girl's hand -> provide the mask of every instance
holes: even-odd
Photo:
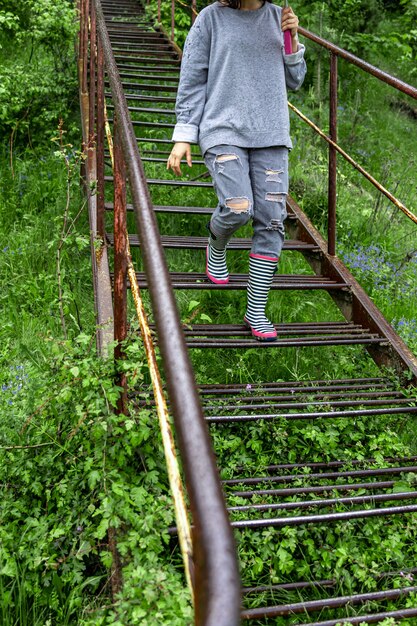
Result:
[[[186,159],[187,163],[190,167],[192,166],[191,151],[191,147],[189,143],[183,142],[177,142],[172,149],[171,153],[167,161],[167,170],[172,169],[177,176],[181,176],[182,174],[180,166],[181,159],[186,155]]]
[[[284,7],[282,9],[281,30],[283,31],[290,30],[292,39],[293,48],[293,52],[296,52],[298,47],[298,41],[297,34],[299,22],[298,17],[294,13],[291,7]]]

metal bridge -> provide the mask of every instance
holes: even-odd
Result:
[[[257,343],[242,324],[182,323],[174,294],[184,290],[211,290],[231,292],[246,289],[247,274],[232,274],[229,285],[212,285],[202,272],[169,271],[178,250],[194,251],[195,268],[202,267],[206,237],[186,232],[188,221],[201,219],[201,234],[212,208],[193,205],[194,189],[213,189],[200,154],[193,152],[199,175],[184,181],[167,174],[165,164],[170,151],[181,51],[173,40],[176,4],[172,0],[172,31],[170,37],[161,24],[161,4],[155,24],[138,0],[80,0],[79,75],[84,147],[86,152],[85,174],[92,239],[92,257],[99,350],[104,355],[111,340],[124,341],[128,332],[128,289],[132,291],[152,378],[155,410],[160,420],[178,525],[168,531],[178,538],[195,607],[195,623],[201,626],[233,626],[248,620],[256,624],[280,624],[328,626],[382,622],[386,617],[417,623],[416,587],[412,584],[417,562],[403,563],[394,571],[382,561],[375,566],[373,591],[355,592],[331,570],[316,579],[314,561],[307,564],[305,578],[283,577],[282,581],[252,580],[238,566],[239,544],[252,541],[262,563],[262,542],[270,542],[277,552],[288,529],[300,527],[311,542],[325,543],[337,523],[346,525],[372,517],[382,518],[380,542],[399,516],[416,516],[417,491],[395,488],[399,478],[417,473],[417,457],[375,459],[358,457],[295,461],[273,457],[258,472],[240,467],[222,481],[215,460],[215,442],[231,437],[241,422],[257,426],[274,438],[276,424],[343,419],[354,427],[356,417],[411,418],[417,411],[415,396],[410,392],[417,379],[417,360],[336,255],[336,157],[338,152],[416,223],[417,218],[337,144],[337,64],[339,57],[415,99],[417,90],[302,28],[300,34],[328,51],[330,58],[330,131],[327,136],[290,103],[290,107],[329,144],[329,194],[328,237],[326,241],[290,195],[288,201],[286,250],[302,255],[312,269],[309,274],[275,276],[273,291],[321,291],[340,308],[343,320],[277,324],[279,339],[273,343]],[[268,350],[272,356],[289,347],[352,346],[364,346],[375,363],[395,370],[404,387],[382,375],[338,380],[262,381],[253,389],[244,384],[229,384],[221,360],[216,384],[197,384],[190,359],[191,350]],[[180,231],[161,235],[157,224],[178,224],[173,217],[190,216]],[[183,473],[179,472],[165,397],[173,418]],[[233,238],[229,250],[249,250],[251,242],[248,238]],[[163,187],[169,190],[169,203],[161,204],[151,201]],[[142,293],[149,293],[153,323],[148,323]],[[155,348],[161,353],[164,370],[164,385],[158,370]],[[109,545],[117,553],[117,535],[110,530]],[[119,411],[127,410],[127,391],[119,402]],[[175,204],[179,188],[188,200]],[[113,577],[114,592],[119,584],[117,575]],[[196,2],[190,7],[193,22]],[[120,346],[115,358],[124,357]],[[120,384],[126,389],[126,380],[121,376]],[[141,264],[138,272],[132,259]]]

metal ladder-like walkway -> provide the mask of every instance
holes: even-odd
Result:
[[[226,462],[225,441],[230,440],[230,455],[235,446],[244,452],[241,463],[221,474],[228,510],[241,552],[243,589],[242,618],[260,624],[312,624],[323,626],[343,624],[379,623],[387,617],[417,625],[417,602],[412,600],[417,589],[412,580],[417,572],[416,534],[417,528],[417,490],[412,486],[417,474],[417,456],[378,458],[369,454],[372,436],[377,436],[379,415],[382,427],[392,418],[412,419],[417,410],[415,400],[397,384],[381,376],[326,380],[227,384],[220,360],[217,384],[199,384],[205,415],[213,436],[214,448],[221,441],[218,463]],[[153,206],[165,230],[172,222],[168,216],[201,216],[200,234],[187,233],[187,220],[182,221],[181,231],[161,235],[161,242],[171,263],[175,251],[194,251],[196,272],[171,271],[171,279],[174,290],[206,290],[231,292],[246,289],[247,274],[233,274],[228,285],[213,285],[203,273],[206,221],[212,209],[205,206],[193,206],[193,190],[213,189],[200,154],[195,153],[193,163],[200,174],[195,180],[178,180],[165,169],[170,149],[180,62],[178,51],[162,31],[148,22],[139,3],[134,0],[103,0],[101,4],[144,165],[152,173],[146,180],[155,199],[162,188],[168,201]],[[343,313],[345,320],[278,324],[278,342],[257,343],[242,324],[186,323],[184,330],[188,349],[268,350],[273,359],[284,348],[322,346],[364,346],[377,363],[417,373],[417,363],[339,259],[328,255],[326,243],[295,202],[289,197],[286,250],[303,255],[312,270],[310,274],[275,276],[272,291],[325,291]],[[310,434],[313,439],[315,419],[339,422],[345,420],[345,458],[331,458],[331,439],[321,458],[309,456],[307,441],[305,459],[293,459],[287,439],[297,439],[297,425],[311,425]],[[358,554],[344,554],[343,538],[350,547],[356,533],[363,546],[370,531],[369,546],[381,545],[379,562],[370,564]],[[409,540],[395,546],[395,530],[402,520],[408,520]],[[229,252],[250,250],[250,238],[233,238]],[[363,425],[364,418],[369,420],[369,433],[362,432],[363,444],[355,431],[356,419]],[[274,572],[281,571],[283,579],[267,578],[264,562],[274,563]],[[282,442],[282,456],[268,455],[268,442]],[[264,443],[264,448],[251,450],[251,428]],[[106,88],[108,120],[113,121],[112,97]],[[137,272],[139,284],[144,290],[149,286],[144,272]],[[141,246],[137,234],[128,235],[132,250]],[[106,238],[110,249],[114,243],[114,235],[107,227]],[[108,190],[114,183],[110,170],[104,179]],[[113,202],[105,201],[107,216],[113,211]],[[187,197],[187,201],[176,204],[178,194]],[[368,527],[369,518],[377,518],[380,522]],[[338,553],[339,565],[336,574],[334,553]],[[294,563],[297,559],[304,564],[304,571]],[[169,531],[175,537],[176,527]]]

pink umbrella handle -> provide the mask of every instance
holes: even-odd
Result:
[[[285,31],[284,32],[284,46],[285,54],[292,54],[292,43],[291,30],[287,30]]]

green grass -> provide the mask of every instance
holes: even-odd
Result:
[[[0,294],[2,315],[0,361],[2,426],[0,430],[2,482],[4,544],[9,550],[0,567],[0,622],[6,626],[121,625],[129,623],[178,625],[189,623],[191,614],[178,551],[168,543],[166,528],[174,522],[154,414],[149,407],[133,409],[129,420],[117,420],[111,410],[117,396],[111,364],[100,363],[93,354],[95,329],[87,210],[75,166],[71,175],[69,215],[74,219],[81,210],[73,235],[66,239],[62,249],[63,312],[68,340],[63,339],[56,261],[67,198],[68,167],[53,145],[43,142],[43,147],[16,150],[11,165],[7,147],[0,154]],[[335,573],[337,594],[375,590],[375,572],[400,569],[415,561],[416,515],[409,515],[386,522],[386,518],[338,523],[328,527],[293,528],[237,533],[244,584],[307,580]],[[338,165],[338,250],[379,307],[416,352],[417,348],[417,315],[415,245],[415,226],[395,210],[339,158]],[[222,477],[231,477],[243,463],[250,475],[258,475],[272,459],[279,463],[374,457],[376,467],[383,465],[383,456],[416,454],[415,418],[383,417],[285,422],[210,426]],[[415,121],[394,109],[386,87],[369,88],[366,79],[343,72],[339,105],[340,143],[414,211],[417,207],[415,187]],[[378,376],[380,371],[363,347],[347,347],[190,351],[198,383],[231,382],[255,385],[263,381]],[[327,165],[326,146],[293,116],[292,125],[295,147],[291,154],[291,192],[322,233],[326,233]],[[177,302],[184,322],[240,323],[245,307],[245,292],[214,292],[176,291]],[[272,292],[268,311],[275,322],[342,320],[342,315],[327,293],[326,292]],[[121,527],[119,541],[124,561],[125,590],[115,614],[110,604],[105,530],[110,522]],[[213,190],[154,187],[150,188],[154,204],[216,206]],[[149,381],[130,301],[129,317],[132,322],[126,366],[132,385],[146,385]],[[162,234],[206,235],[207,216],[157,215]],[[204,272],[204,251],[166,251],[169,267],[178,271]],[[317,110],[314,87],[290,97],[303,111],[326,126],[326,102]],[[300,254],[288,251],[281,256],[281,273],[312,273]],[[247,272],[247,252],[229,252],[230,270]],[[274,602],[316,598],[314,591],[297,594],[273,595]],[[145,167],[150,178],[166,177],[164,163]],[[185,181],[202,173],[205,166],[183,167]],[[414,487],[410,475],[398,477],[397,489]],[[309,620],[303,617],[274,620],[276,626]],[[170,138],[166,131],[151,131],[148,148],[153,148],[152,137]],[[38,449],[2,449],[9,446],[48,444]],[[140,250],[132,251],[137,269],[141,269]],[[396,576],[388,584],[404,586],[404,579]],[[233,495],[231,504],[246,504],[243,499]],[[249,602],[252,607],[267,598],[261,596]],[[237,236],[251,236],[249,225]],[[130,232],[135,231],[133,216],[129,216]],[[144,290],[144,301],[149,311],[149,296]],[[402,263],[400,276],[392,271]]]
[[[40,154],[31,152],[22,153],[14,158],[14,176],[11,172],[5,151],[0,158],[0,174],[2,181],[0,196],[0,295],[3,321],[0,333],[3,359],[7,362],[30,360],[43,369],[48,352],[45,348],[48,338],[60,336],[62,331],[59,312],[56,252],[61,236],[66,202],[67,172],[62,160],[54,156],[52,143],[51,148]],[[69,335],[73,336],[83,330],[91,333],[94,328],[94,312],[91,304],[93,297],[90,264],[89,232],[86,205],[77,181],[69,182],[73,190],[69,214],[70,222],[82,210],[74,234],[65,240],[62,250],[62,257],[64,287],[63,304]]]

